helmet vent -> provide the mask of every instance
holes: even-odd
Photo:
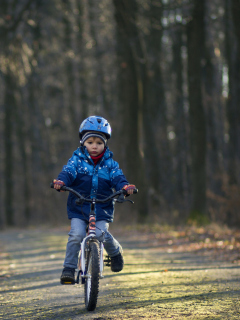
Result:
[[[100,123],[101,123],[102,120],[99,118],[97,118],[97,122]]]

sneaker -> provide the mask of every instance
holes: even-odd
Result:
[[[63,284],[75,284],[75,269],[71,268],[65,267],[62,272],[62,274],[60,278],[60,283]]]
[[[121,251],[120,253],[113,257],[111,257],[111,270],[114,272],[119,272],[123,269],[124,263],[123,257]]]

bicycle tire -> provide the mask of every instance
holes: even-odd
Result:
[[[94,311],[96,307],[99,289],[99,285],[100,265],[100,253],[99,246],[97,242],[90,241],[88,255],[87,253],[86,268],[86,277],[84,286],[85,296],[85,306],[88,311]]]

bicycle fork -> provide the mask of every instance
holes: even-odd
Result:
[[[90,236],[85,237],[81,244],[80,256],[79,258],[78,273],[76,283],[80,284],[79,283],[80,277],[81,275],[81,283],[83,284],[85,283],[86,273],[87,273],[86,266],[86,253],[89,251],[87,243],[89,241],[95,241],[99,244],[100,248],[100,264],[99,277],[102,278],[103,278],[104,260],[103,253],[104,255],[104,246],[102,242],[98,243],[100,242],[95,238],[89,235]]]
[[[89,247],[88,242],[93,241],[97,242],[100,248],[100,264],[99,277],[103,279],[103,274],[104,262],[103,253],[104,249],[103,242],[99,242],[96,237],[96,224],[95,203],[96,203],[93,199],[93,201],[91,204],[91,211],[89,217],[89,221],[88,234],[83,240],[81,244],[79,263],[78,269],[79,269],[77,277],[76,283],[79,283],[80,275],[81,277],[81,283],[84,284],[85,282],[87,270],[86,269],[86,264],[87,252],[89,251]]]

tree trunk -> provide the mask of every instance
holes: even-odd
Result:
[[[220,219],[220,205],[218,200],[219,196],[223,196],[224,165],[223,161],[224,157],[224,132],[222,115],[223,113],[224,101],[221,94],[222,90],[222,71],[219,67],[219,58],[218,49],[214,43],[215,22],[210,19],[206,19],[205,30],[208,30],[205,37],[204,50],[204,57],[202,65],[203,71],[204,102],[206,113],[207,148],[207,193],[208,197],[207,202],[208,211],[211,215],[212,220]],[[208,15],[210,14],[213,4],[206,2],[206,10]]]
[[[168,183],[168,180],[170,176],[171,161],[169,161],[169,149],[167,135],[167,128],[166,105],[163,79],[161,65],[160,65],[162,49],[162,39],[163,29],[161,23],[163,9],[161,3],[157,3],[156,1],[151,1],[147,15],[150,25],[150,32],[146,39],[147,63],[147,81],[145,81],[146,90],[145,98],[143,104],[143,111],[144,143],[145,160],[148,174],[149,183],[149,189],[151,197],[151,202],[160,205],[164,205],[159,203],[160,195],[166,200],[170,203],[169,194],[170,187]]]
[[[239,110],[240,102],[240,28],[239,16],[240,12],[240,0],[232,0],[231,4],[226,0],[225,4],[226,18],[226,56],[228,65],[229,87],[229,94],[227,100],[227,116],[229,124],[229,138],[228,145],[229,159],[228,164],[229,184],[239,184],[240,180],[239,174],[240,146],[240,108]]]
[[[189,168],[188,160],[189,148],[189,138],[187,130],[188,126],[187,120],[188,121],[186,113],[184,109],[184,94],[183,87],[184,81],[183,77],[184,73],[183,64],[182,52],[183,40],[183,29],[181,25],[175,30],[173,37],[173,71],[176,75],[176,96],[175,103],[176,107],[174,124],[176,137],[175,136],[176,143],[175,156],[177,160],[176,175],[176,190],[177,196],[180,202],[180,208],[182,207],[185,214],[189,211]]]
[[[84,119],[88,117],[88,96],[87,92],[86,75],[86,69],[84,61],[84,52],[83,48],[84,44],[83,38],[84,28],[84,12],[85,8],[83,0],[75,0],[75,6],[78,12],[78,16],[76,19],[77,26],[78,28],[77,45],[79,60],[79,79],[80,93],[81,111],[81,115],[82,119]]]
[[[77,117],[76,106],[76,93],[75,84],[76,80],[75,73],[76,66],[74,62],[76,49],[75,51],[73,42],[75,41],[73,30],[73,23],[72,19],[73,15],[72,9],[73,5],[72,5],[71,1],[65,2],[67,1],[63,0],[64,14],[63,20],[64,24],[65,34],[64,38],[65,44],[65,48],[66,52],[73,52],[73,56],[69,54],[66,58],[66,67],[65,72],[67,80],[67,97],[69,112],[71,119],[72,126],[73,132],[77,132],[79,125],[79,121]]]
[[[191,132],[191,139],[192,183],[192,206],[190,215],[190,219],[199,220],[199,222],[204,221],[206,216],[206,123],[203,103],[202,94],[202,75],[201,60],[203,56],[204,38],[204,21],[205,1],[194,0],[194,6],[192,14],[192,18],[187,24],[187,36],[188,58],[188,81],[189,103],[189,117]]]
[[[136,201],[139,217],[139,222],[144,222],[148,214],[147,191],[147,187],[145,181],[145,173],[143,161],[142,140],[142,129],[145,80],[146,74],[145,65],[143,62],[143,54],[136,24],[137,3],[134,1],[114,0],[116,23],[117,21],[118,48],[119,80],[119,101],[121,105],[123,120],[123,133],[121,139],[126,149],[127,177],[130,182],[136,184],[139,189],[139,194]]]
[[[102,54],[105,52],[100,49],[98,37],[99,37],[98,32],[98,16],[97,11],[98,9],[96,5],[96,2],[92,0],[89,0],[88,3],[89,8],[88,9],[89,14],[90,30],[92,39],[95,43],[94,47],[94,51],[96,75],[96,80],[98,92],[97,95],[97,103],[100,107],[100,112],[101,114],[108,113],[109,111],[109,107],[105,90],[104,85],[104,64],[102,60]]]
[[[14,198],[13,191],[13,140],[12,142],[13,129],[12,116],[14,112],[15,108],[15,95],[14,97],[15,86],[14,81],[9,71],[5,76],[5,97],[4,101],[5,115],[5,125],[4,134],[5,146],[4,163],[5,183],[4,187],[5,191],[5,208],[6,222],[8,226],[14,225],[14,221],[13,200]]]
[[[24,123],[24,114],[22,106],[23,102],[23,100],[19,101],[18,101],[14,115],[15,117],[16,128],[17,134],[18,143],[21,157],[22,167],[22,174],[24,178],[23,181],[23,186],[24,208],[24,214],[26,222],[29,223],[30,221],[31,210],[30,209],[30,183],[29,170],[27,158],[26,147],[27,136],[26,135]]]

